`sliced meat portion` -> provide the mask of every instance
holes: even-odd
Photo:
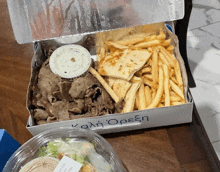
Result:
[[[83,112],[85,105],[85,103],[83,99],[77,99],[75,100],[73,101],[75,102],[70,102],[69,104],[68,111],[73,112],[79,114],[81,114]]]
[[[39,120],[46,120],[49,115],[45,110],[41,109],[35,109],[34,112],[34,119]]]
[[[36,121],[37,125],[40,125],[47,124],[47,121],[45,120],[38,120],[40,121]]]
[[[58,83],[59,89],[63,99],[67,99],[65,100],[69,101],[73,100],[70,94],[69,93],[70,87],[71,89],[72,82],[68,81],[63,81],[65,82],[60,82]]]
[[[58,91],[53,92],[52,96],[53,100],[52,102],[61,101],[62,100],[62,96],[60,90],[56,90]]]
[[[48,117],[47,119],[47,123],[59,122],[58,121],[56,117],[55,117]]]
[[[77,78],[67,79],[62,78],[51,71],[47,60],[42,66],[39,73],[37,80],[37,85],[32,87],[33,93],[32,103],[36,109],[33,114],[37,124],[49,123],[68,120],[73,119],[91,117],[114,113],[120,111],[120,107],[122,106],[116,105],[112,99],[100,83],[93,75],[88,72]]]
[[[101,89],[101,94],[97,99],[98,104],[99,104],[107,108],[108,109],[113,110],[114,109],[114,105],[113,101],[107,92],[103,89]]]
[[[77,99],[81,98],[80,99],[85,97],[87,90],[95,85],[100,86],[100,85],[99,81],[95,78],[89,73],[87,73],[84,77],[80,77],[74,80],[69,91],[69,93],[73,99]]]
[[[50,70],[49,65],[42,64],[44,65],[41,68],[39,72],[38,79],[38,87],[43,97],[48,98],[48,97],[50,98],[53,93],[54,92],[58,90],[59,89],[58,84],[60,82],[61,78],[60,76],[55,74]]]
[[[56,117],[59,121],[62,120],[60,121],[68,120],[70,119],[68,111],[68,106],[69,106],[67,101],[63,100],[64,101],[59,101],[51,104],[53,105],[50,108],[50,113],[54,115],[54,117]]]

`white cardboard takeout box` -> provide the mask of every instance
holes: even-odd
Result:
[[[188,90],[187,76],[182,58],[179,53],[178,40],[175,35],[168,31],[169,35],[173,38],[175,46],[175,53],[180,65],[184,84],[185,95],[187,102],[181,105],[157,108],[121,114],[113,114],[96,117],[84,118],[60,122],[51,123],[42,125],[35,125],[33,118],[33,108],[30,101],[32,95],[30,87],[33,83],[39,69],[45,59],[41,56],[45,50],[44,47],[45,44],[53,45],[58,43],[51,39],[57,40],[61,38],[78,40],[79,36],[84,38],[77,42],[90,50],[91,55],[95,55],[94,42],[93,35],[99,32],[104,31],[114,30],[148,24],[163,22],[169,22],[173,25],[173,21],[184,18],[184,0],[179,0],[175,1],[169,0],[161,1],[141,0],[133,0],[120,3],[116,0],[104,0],[100,1],[92,0],[76,0],[78,1],[69,0],[64,3],[60,1],[50,1],[42,0],[38,1],[22,0],[7,0],[12,25],[16,39],[20,43],[34,42],[37,46],[32,62],[32,73],[27,95],[27,108],[30,114],[27,124],[27,129],[34,135],[48,129],[59,127],[85,128],[93,130],[101,134],[133,130],[179,124],[192,122],[192,114],[193,104],[191,96]],[[87,39],[87,44],[82,43]]]
[[[34,125],[34,121],[32,116],[33,112],[30,101],[31,99],[31,90],[28,91],[28,99],[27,97],[28,104],[28,108],[30,115],[27,125],[27,129],[34,135],[35,135],[45,130],[58,127],[66,127],[79,128],[90,129],[100,134],[111,133],[126,131],[148,128],[163,126],[173,125],[185,123],[188,123],[192,121],[192,114],[193,104],[191,96],[188,90],[187,76],[183,61],[179,53],[178,42],[177,37],[171,32],[167,30],[170,37],[174,40],[175,50],[176,57],[180,65],[181,70],[183,79],[185,96],[187,101],[185,104],[167,107],[163,107],[139,111],[134,111],[129,113],[113,114],[106,115],[95,117],[82,118],[66,121],[51,123],[40,125]],[[32,71],[32,79],[36,78],[37,72],[40,67],[35,65],[40,63],[42,55],[42,47],[44,45],[39,44],[34,57],[33,56]],[[35,82],[31,79],[30,86]],[[92,47],[90,51],[92,52]]]

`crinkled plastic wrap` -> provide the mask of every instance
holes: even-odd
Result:
[[[111,0],[37,0],[7,0],[12,24],[16,39],[20,43],[27,43],[70,35],[74,35],[85,34],[127,27],[131,27],[135,26],[174,20],[182,19],[184,15],[184,0]]]

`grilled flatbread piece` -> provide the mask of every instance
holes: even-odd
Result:
[[[149,58],[151,54],[146,50],[136,50],[130,51],[127,49],[118,54],[105,58],[102,59],[99,64],[98,71],[100,75],[113,77],[118,78],[120,78],[128,81],[133,77],[134,73],[142,68]]]

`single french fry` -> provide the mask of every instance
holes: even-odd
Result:
[[[175,59],[176,59],[175,54],[174,56],[173,50],[168,51],[167,49],[167,52]]]
[[[157,39],[162,39],[163,41],[166,37],[166,34],[162,31],[160,31],[158,37],[157,35]]]
[[[147,50],[150,52],[152,52],[154,50],[150,47],[149,46]]]
[[[168,55],[172,60],[173,61],[175,61],[177,59],[172,55],[162,46],[158,46],[159,50],[164,54]]]
[[[152,58],[152,73],[153,83],[153,87],[155,87],[159,80],[158,71],[158,53],[157,49],[154,49],[153,55]]]
[[[176,101],[180,102],[185,103],[185,99],[183,99],[173,91],[171,91],[170,94],[171,102],[178,102]]]
[[[178,61],[176,59],[174,68],[175,72],[176,78],[178,82],[178,85],[181,89],[183,92],[182,88],[183,90],[183,83],[180,69]]]
[[[183,102],[171,102],[171,105],[178,105],[183,104]]]
[[[164,77],[164,87],[165,101],[165,106],[170,106],[170,98],[169,83],[169,73],[167,65],[163,65]]]
[[[125,100],[125,104],[123,108],[122,113],[124,113],[133,111],[135,102],[136,94],[137,90],[139,89],[141,82],[136,82],[132,83],[132,84],[126,95]]]
[[[116,43],[121,45],[128,46],[126,45],[130,46],[136,44],[140,42],[142,42],[146,39],[143,37],[134,37],[134,38],[119,40],[121,41],[116,41]]]
[[[162,61],[163,64],[166,64],[170,69],[170,64],[163,54],[164,53],[159,52],[159,56],[161,61]]]
[[[159,86],[155,97],[152,102],[147,108],[148,109],[157,107],[161,99],[163,93],[164,87],[164,77],[163,70],[160,66],[159,71]]]
[[[165,97],[164,92],[161,98],[160,102],[164,104],[165,100]]]
[[[161,43],[161,45],[166,46],[170,45],[171,41],[171,37],[170,39],[166,40]]]
[[[173,54],[173,50],[169,50],[168,53],[170,53],[172,55]]]
[[[143,67],[143,68],[150,67],[152,64],[152,60],[150,58],[152,57],[150,57],[147,62]]]
[[[166,107],[161,103],[159,103],[157,107]]]
[[[146,103],[146,107],[148,107],[151,103],[152,100],[151,89],[147,86],[146,85],[144,89],[145,93]]]
[[[149,66],[141,69],[142,74],[149,73],[152,71],[151,67]]]
[[[155,98],[157,89],[152,88],[151,90],[152,92],[152,100]]]
[[[170,101],[173,102],[182,101],[182,98],[178,96],[179,95],[173,96],[171,94],[170,99]]]
[[[135,100],[135,109],[139,110],[140,109],[139,96],[139,90],[137,90]]]
[[[117,95],[116,95],[112,89],[102,77],[96,70],[91,67],[90,66],[89,71],[98,81],[99,81],[109,94],[116,103],[118,103],[120,100]]]
[[[142,77],[142,71],[140,70],[136,72],[135,71],[135,76],[140,77]]]
[[[159,51],[160,51],[160,52],[163,56],[163,58],[165,58],[167,62],[168,62],[170,66],[174,66],[174,62],[173,59],[171,59],[166,53],[165,54],[163,50],[162,52],[160,47],[162,46],[159,46],[155,48]],[[164,48],[164,47],[163,46],[163,48]]]
[[[100,54],[101,58],[105,57],[106,53],[106,51],[104,47],[101,47],[100,52]]]
[[[153,41],[144,42],[134,45],[134,48],[146,48],[159,45],[160,43],[161,45],[161,41],[159,40],[151,40]]]
[[[145,40],[145,38],[143,37],[134,37],[133,39],[132,37],[127,45],[130,46],[132,46],[141,42],[144,42]]]
[[[152,89],[153,85],[153,82],[149,80],[148,79],[143,77],[143,81],[145,85],[150,86]]]
[[[169,82],[173,91],[183,99],[184,99],[184,97],[183,93],[179,87],[171,80],[169,80]]]
[[[183,99],[179,102],[184,103],[186,102],[185,99]]]
[[[175,48],[174,47],[173,45],[169,45],[166,49],[167,51],[171,51]]]
[[[98,51],[97,49],[98,54],[97,52],[97,61],[100,62],[102,58],[104,58],[106,55],[106,47],[101,47]]]
[[[101,55],[99,54],[97,54],[97,61],[100,62],[101,60]]]
[[[124,39],[122,40],[114,42],[120,45],[125,46],[129,44],[129,39]]]
[[[173,97],[177,97],[181,98],[181,101],[182,99],[177,93],[176,95],[176,91],[175,93],[172,89],[170,92],[170,96]]]
[[[117,54],[118,54],[118,52],[114,52],[114,54],[112,55],[110,54],[107,55],[103,58],[101,58],[99,64],[102,63],[103,63],[110,59],[110,57],[111,59],[113,55]]]
[[[178,85],[178,82],[174,76],[170,77],[173,82]]]
[[[144,83],[141,83],[139,90],[139,99],[140,109],[138,110],[142,110],[146,109],[146,101],[145,94]]]
[[[114,42],[108,41],[104,43],[108,46],[112,46],[118,49],[126,49],[129,47],[121,45]]]
[[[145,42],[152,41],[158,38],[157,37],[156,35],[151,35],[153,36],[149,36],[145,37]]]
[[[133,82],[138,82],[138,83],[142,82],[142,79],[139,77],[137,77],[133,76],[130,81]]]
[[[125,45],[129,45],[129,40],[135,38],[144,38],[145,41],[146,33],[133,33],[128,35],[127,35],[122,38],[124,39],[119,39],[119,41],[122,41],[122,45],[124,40],[125,42],[124,41]]]
[[[162,67],[163,63],[160,59],[158,62],[158,66],[161,67]]]
[[[172,77],[173,77],[174,74],[175,76],[175,72],[174,68],[171,68],[169,74],[170,79]]]
[[[110,87],[112,88],[116,80],[116,78],[110,77],[105,77],[105,80]]]
[[[151,81],[153,81],[153,76],[150,74],[145,74],[142,76]],[[155,83],[155,85],[156,85],[156,84]]]

